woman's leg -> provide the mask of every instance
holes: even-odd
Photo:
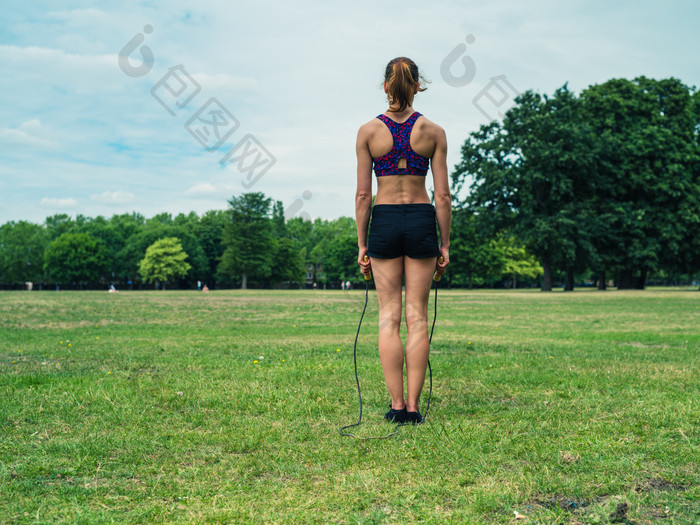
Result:
[[[408,332],[406,347],[407,398],[406,403],[408,412],[418,412],[418,404],[424,382],[429,352],[429,341],[427,325],[427,309],[432,277],[436,264],[436,258],[413,259],[404,256],[406,300],[406,321]]]
[[[385,379],[391,398],[392,408],[399,410],[405,407],[403,384],[403,369],[404,361],[403,348],[399,333],[402,314],[402,299],[403,257],[389,259],[372,258],[371,263],[377,293],[379,309],[379,331],[378,348]]]

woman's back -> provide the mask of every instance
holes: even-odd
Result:
[[[377,192],[375,204],[394,204],[429,203],[430,199],[426,189],[425,176],[409,174],[391,174],[391,170],[386,171],[382,176],[377,176]],[[439,134],[443,130],[424,116],[420,115],[415,121],[410,132],[410,148],[414,154],[427,159],[431,159],[435,152]],[[376,117],[362,126],[366,133],[368,150],[371,156],[375,161],[386,156],[393,151],[396,145],[388,124]],[[400,124],[406,123],[415,112],[409,107],[401,112],[386,112],[383,116],[391,121]],[[403,172],[407,167],[407,158],[399,158],[396,167]]]

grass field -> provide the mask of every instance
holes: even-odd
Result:
[[[352,345],[365,291],[217,291],[206,294],[191,292],[0,292],[0,523],[106,522],[336,523],[700,523],[700,292],[663,290],[638,292],[441,291],[431,358],[435,382],[429,420],[422,426],[400,428],[400,435],[387,440],[361,441],[339,436],[338,428],[357,420],[358,406],[353,373]],[[366,420],[356,433],[365,436],[387,434],[393,427],[381,419],[389,404],[376,351],[376,301],[372,293],[357,349]]]

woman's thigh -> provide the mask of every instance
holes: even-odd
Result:
[[[406,320],[409,325],[413,319],[421,320],[427,318],[427,308],[432,278],[434,272],[436,267],[437,257],[421,258],[416,258],[404,257],[405,284],[406,294],[405,302],[406,304]]]
[[[376,288],[379,307],[379,313],[380,323],[390,321],[394,323],[400,324],[401,318],[403,276],[404,270],[404,257],[388,259],[375,258],[371,258],[373,277]]]

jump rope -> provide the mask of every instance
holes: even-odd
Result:
[[[341,427],[339,430],[341,436],[351,437],[362,440],[379,439],[386,439],[398,434],[399,427],[410,424],[409,422],[398,423],[392,432],[383,436],[359,437],[344,430],[361,425],[362,419],[363,405],[359,380],[357,369],[357,343],[362,323],[368,302],[369,283],[372,279],[371,273],[364,275],[366,288],[365,292],[365,301],[358,327],[354,343],[353,355],[354,363],[354,370],[358,396],[359,400],[359,417],[357,422]],[[434,314],[429,339],[429,347],[431,343],[437,315],[437,296],[438,284],[441,277],[436,271],[433,276],[433,280],[435,293],[434,304]],[[421,424],[425,422],[429,410],[432,392],[432,371],[429,358],[427,365],[429,373],[429,389],[428,398],[425,411],[421,419],[417,424]],[[444,262],[444,258],[440,257],[440,263]],[[364,260],[367,261],[369,257],[365,256]]]

